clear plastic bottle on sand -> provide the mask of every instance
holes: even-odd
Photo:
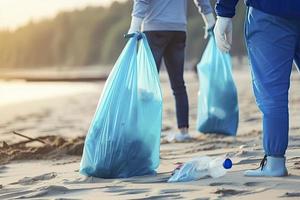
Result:
[[[221,157],[215,158],[213,159],[207,156],[201,156],[203,157],[198,157],[190,161],[183,164],[180,168],[181,169],[177,169],[168,181],[169,182],[183,182],[199,180],[200,179],[209,176],[213,178],[217,178],[225,175],[228,169],[232,168],[232,161],[228,158]]]

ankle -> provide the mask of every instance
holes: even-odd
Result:
[[[183,128],[179,128],[180,133],[183,134],[188,134],[188,128],[186,127],[181,127]]]

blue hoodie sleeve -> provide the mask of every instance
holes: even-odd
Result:
[[[132,16],[139,17],[137,18],[142,18],[142,20],[145,16],[148,10],[149,5],[151,0],[134,0],[133,10],[132,12]]]
[[[235,14],[235,8],[238,2],[238,0],[217,0],[215,10],[217,15],[223,17],[227,17],[232,18]]]

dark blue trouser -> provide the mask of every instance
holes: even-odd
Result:
[[[266,155],[271,156],[284,156],[288,145],[289,118],[288,105],[288,92],[290,84],[290,77],[293,61],[300,67],[300,19],[286,19],[265,13],[250,7],[248,11],[246,22],[245,33],[252,74],[254,92],[257,104],[263,114],[263,144]]]
[[[184,61],[186,38],[186,32],[180,31],[145,31],[146,36],[154,57],[157,67],[159,72],[161,64],[163,57],[170,80],[172,90],[175,97],[176,105],[176,112],[178,128],[189,127],[189,109],[188,98],[187,94],[184,80],[183,76],[184,72]]]

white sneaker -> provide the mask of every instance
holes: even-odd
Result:
[[[285,157],[279,157],[265,156],[261,162],[260,166],[258,169],[252,170],[248,170],[244,172],[244,176],[255,177],[267,176],[276,177],[287,176],[288,174],[288,172],[285,164],[286,160]]]
[[[184,133],[177,133],[175,134],[168,134],[167,137],[167,141],[170,142],[187,142],[192,140],[193,139],[188,133],[182,134]]]

